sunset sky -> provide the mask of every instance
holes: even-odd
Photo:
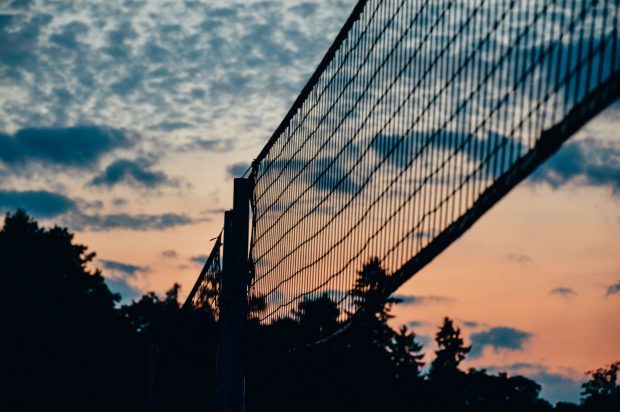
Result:
[[[0,212],[22,207],[46,225],[61,224],[76,232],[76,240],[97,252],[96,266],[101,269],[109,284],[127,302],[148,291],[163,292],[178,281],[188,293],[223,223],[223,210],[231,207],[232,178],[243,174],[281,120],[336,35],[355,3],[351,0],[165,2],[161,0],[123,2],[111,1],[40,1],[17,0],[0,3]],[[455,319],[474,348],[464,366],[530,376],[543,385],[544,398],[577,401],[584,372],[620,359],[620,102],[615,103],[570,139],[556,156],[506,197],[445,252],[398,291],[404,302],[395,309],[394,325],[409,324],[427,345],[426,363],[431,360],[433,337],[444,315]]]

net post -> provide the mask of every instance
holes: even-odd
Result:
[[[241,350],[242,344],[243,327],[246,318],[247,304],[247,292],[249,269],[248,261],[249,221],[249,208],[250,186],[249,179],[237,178],[234,183],[233,209],[225,212],[223,266],[220,296],[220,310],[219,335],[217,361],[217,385],[216,412],[242,412],[244,408],[244,379]]]

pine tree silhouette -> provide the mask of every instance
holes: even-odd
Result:
[[[466,355],[471,349],[471,347],[464,346],[464,342],[461,336],[461,332],[459,328],[454,326],[453,321],[449,318],[445,316],[443,325],[442,325],[436,335],[436,342],[439,349],[435,352],[436,356],[431,365],[431,376],[445,376],[452,375],[457,373],[459,364],[465,359]]]

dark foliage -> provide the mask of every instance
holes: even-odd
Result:
[[[216,331],[211,315],[202,311],[182,312],[177,301],[177,285],[161,300],[151,292],[130,305],[118,308],[119,296],[109,291],[99,270],[87,269],[96,254],[88,252],[85,246],[73,243],[73,235],[63,228],[42,229],[23,211],[7,215],[0,234],[0,272],[6,289],[3,314],[3,359],[0,373],[6,385],[0,404],[0,411],[145,411],[147,389],[148,347],[156,348],[156,406],[156,411],[200,409],[214,397],[214,360]]]
[[[432,362],[430,374],[434,379],[450,379],[460,373],[458,367],[472,348],[464,346],[464,342],[460,334],[460,329],[457,327],[455,328],[452,320],[446,317],[443,324],[440,328],[436,335],[436,341],[439,349],[436,352],[436,359]]]
[[[620,370],[620,360],[606,367],[601,368],[588,372],[590,379],[582,385],[582,404],[589,410],[599,412],[616,410],[620,405],[620,385],[618,385],[618,377]]]
[[[94,256],[85,246],[72,243],[73,235],[61,228],[42,229],[23,210],[11,215],[7,215],[0,236],[1,275],[7,292],[4,301],[7,306],[2,312],[5,326],[2,374],[10,386],[2,400],[8,411],[64,410],[69,411],[101,411],[135,409],[139,404],[133,397],[134,391],[143,391],[143,380],[134,375],[141,369],[140,359],[134,356],[136,348],[131,329],[114,306],[119,297],[109,291],[99,271],[88,271],[87,266]],[[114,398],[109,393],[118,393]]]
[[[94,257],[84,245],[73,244],[73,235],[63,228],[42,229],[23,210],[6,217],[0,236],[1,276],[8,282],[5,297],[2,376],[8,387],[1,401],[3,411],[126,411],[152,410],[156,411],[213,410],[216,384],[217,325],[208,307],[181,309],[178,300],[179,285],[174,285],[163,298],[151,292],[127,305],[118,308],[119,297],[108,290],[100,271],[88,269]],[[251,299],[243,352],[247,386],[246,400],[248,412],[269,411],[461,411],[465,412],[518,411],[611,411],[620,404],[620,388],[617,381],[620,362],[589,372],[590,380],[583,385],[581,405],[559,403],[554,407],[539,397],[541,386],[524,376],[492,375],[483,370],[460,371],[459,366],[472,348],[464,345],[460,330],[450,318],[445,318],[436,335],[437,352],[426,375],[422,371],[425,361],[415,333],[404,326],[395,331],[388,323],[396,299],[382,299],[380,291],[389,277],[377,259],[373,259],[361,270],[352,294],[356,305],[368,309],[344,330],[338,306],[325,295],[301,302],[292,319],[283,319],[266,326],[258,324],[255,315],[266,309],[261,297]]]

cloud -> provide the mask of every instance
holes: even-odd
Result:
[[[217,215],[223,214],[228,210],[225,208],[215,208],[211,209],[208,209],[200,213],[210,215],[214,214]]]
[[[501,146],[506,147],[514,146],[515,152],[521,152],[523,148],[522,144],[514,139],[491,132],[483,138],[475,135],[467,135],[462,133],[451,131],[429,131],[427,132],[418,132],[407,135],[403,139],[397,135],[387,135],[381,134],[376,137],[372,143],[372,149],[382,157],[389,156],[388,161],[397,166],[404,167],[412,159],[407,156],[396,156],[399,152],[403,150],[407,141],[423,142],[427,141],[431,149],[436,148],[446,150],[452,152],[458,150],[466,156],[469,160],[478,162],[483,160],[487,154],[477,150],[470,150],[464,151],[459,149],[467,140],[468,147],[477,147],[483,144],[493,147],[497,147]]]
[[[553,289],[548,293],[551,295],[555,295],[564,297],[568,298],[576,296],[576,293],[574,289],[566,287],[558,287]]]
[[[12,78],[18,79],[22,77],[21,72],[17,69],[22,66],[26,66],[37,61],[36,51],[41,33],[49,24],[54,18],[49,14],[44,13],[35,16],[27,17],[15,14],[13,15],[4,14],[0,15],[0,36],[3,40],[0,44],[0,73],[4,72],[8,76]]]
[[[461,321],[462,325],[466,328],[475,328],[483,326],[485,326],[485,324],[475,321]]]
[[[66,213],[75,209],[77,203],[65,196],[60,194],[42,190],[36,191],[22,191],[0,190],[0,209],[5,211],[14,211],[20,207],[36,217],[45,218],[52,218]]]
[[[619,294],[620,292],[620,282],[617,283],[612,285],[610,285],[607,289],[606,296],[610,296],[612,295]]]
[[[239,163],[235,163],[228,165],[226,169],[228,176],[233,178],[240,177],[247,171],[250,166],[250,164],[245,162],[237,162]]]
[[[195,219],[185,214],[173,213],[151,214],[131,214],[125,213],[105,214],[97,213],[89,214],[79,209],[98,209],[98,202],[88,202],[81,200],[73,200],[61,194],[45,191],[24,191],[0,190],[0,211],[8,212],[21,208],[36,217],[43,218],[58,218],[60,223],[74,230],[91,230],[96,231],[123,230],[136,230],[140,231],[153,230],[162,230],[200,222],[207,221],[208,218]]]
[[[429,323],[428,322],[415,320],[414,320],[407,322],[407,326],[410,328],[417,328],[425,326]]]
[[[192,257],[191,256],[190,261],[193,263],[203,265],[207,260],[209,256],[207,255],[200,255]]]
[[[220,153],[227,152],[233,150],[234,144],[234,140],[220,139],[196,139],[181,146],[179,150],[181,152],[205,151],[210,152],[216,152]]]
[[[102,173],[92,179],[89,184],[93,186],[101,186],[112,187],[121,184],[126,184],[133,187],[139,187],[151,189],[162,186],[178,186],[178,182],[171,179],[163,172],[159,171],[154,171],[150,169],[151,165],[150,162],[143,160],[131,160],[121,159],[115,161],[106,167]]]
[[[133,286],[128,283],[127,279],[121,278],[104,278],[104,279],[110,290],[114,293],[118,293],[121,297],[119,305],[126,304],[130,303],[132,300],[136,300],[142,296],[143,292],[138,288]]]
[[[56,33],[50,36],[50,41],[61,47],[69,49],[76,49],[82,46],[79,38],[85,38],[89,30],[87,25],[78,21],[74,21],[63,26],[61,33]]]
[[[175,258],[178,256],[176,251],[174,250],[164,250],[166,251],[162,251],[161,255],[165,258],[171,258],[169,259]]]
[[[513,261],[522,264],[526,264],[531,263],[533,259],[529,256],[524,254],[517,254],[511,253],[507,255],[506,254],[506,258],[511,261]]]
[[[65,167],[73,167],[82,169],[95,167],[102,156],[117,148],[129,146],[129,142],[121,131],[110,128],[95,126],[78,126],[66,128],[25,128],[18,131],[12,136],[0,133],[0,161],[10,167],[29,165],[35,163],[46,165],[53,165]]]
[[[147,273],[150,271],[150,267],[130,264],[122,262],[110,260],[101,259],[99,260],[104,270],[104,278],[106,283],[112,292],[117,293],[121,295],[121,300],[118,304],[124,304],[128,303],[132,300],[139,298],[142,294],[141,290],[131,284],[135,279],[137,273]]]
[[[360,190],[360,185],[352,179],[351,174],[347,167],[342,156],[337,159],[333,157],[327,156],[315,159],[310,164],[305,160],[297,158],[276,160],[272,163],[268,163],[269,174],[284,176],[287,181],[294,185],[300,183],[304,185],[311,186],[320,192],[326,192],[333,191],[341,193],[352,193]],[[356,150],[352,145],[349,150],[353,152]]]
[[[397,294],[392,296],[400,300],[402,305],[423,305],[435,303],[451,303],[455,302],[455,299],[450,297],[429,295],[431,296],[407,295],[401,295]]]
[[[95,119],[125,128],[163,133],[173,131],[211,129],[226,130],[236,137],[243,133],[252,138],[263,136],[277,122],[329,46],[353,4],[353,0],[318,3],[301,1],[275,2],[215,1],[206,2],[182,2],[173,9],[165,11],[151,3],[131,2],[101,7],[100,2],[86,2],[78,8],[66,2],[45,2],[10,15],[0,16],[0,74],[0,94],[4,104],[0,105],[0,129],[3,123],[13,130],[25,124],[66,124],[69,119]],[[68,98],[65,105],[58,105],[51,87],[66,91]],[[10,79],[10,87],[2,88],[5,79]]]
[[[486,331],[474,333],[471,336],[472,349],[470,353],[470,358],[475,358],[481,356],[485,347],[490,347],[496,352],[503,350],[507,350],[518,351],[523,349],[525,343],[529,341],[533,336],[531,333],[509,327],[501,327],[494,327]]]
[[[125,213],[109,214],[97,214],[89,215],[78,213],[65,217],[63,223],[75,230],[110,231],[111,230],[133,230],[137,231],[158,230],[163,230],[195,223],[203,220],[196,220],[184,214],[171,213],[155,214],[129,214]]]
[[[129,202],[126,199],[122,198],[115,198],[113,199],[112,200],[112,204],[117,207],[120,207],[125,205]]]
[[[546,183],[556,190],[571,182],[580,185],[611,188],[614,196],[620,196],[620,144],[616,142],[606,142],[592,138],[570,142],[565,145],[550,159],[531,175],[529,181],[534,184]]]
[[[139,266],[116,261],[100,259],[100,261],[104,269],[120,274],[124,276],[134,277],[138,271],[144,273],[149,272],[149,268],[145,266]]]
[[[181,121],[164,121],[153,127],[155,128],[166,132],[177,131],[175,130],[190,128],[192,125],[189,123]]]

